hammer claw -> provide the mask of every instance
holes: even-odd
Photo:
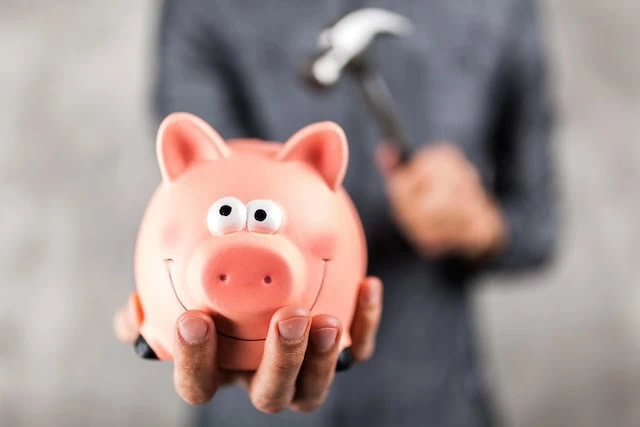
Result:
[[[330,27],[323,30],[318,38],[318,45],[320,52],[315,55],[303,66],[301,74],[305,81],[317,89],[329,89],[335,85],[345,69],[355,77],[367,104],[381,129],[384,138],[394,143],[400,151],[400,158],[403,163],[410,157],[411,150],[393,107],[393,100],[381,75],[374,70],[367,56],[373,41],[377,36],[387,34],[399,36],[409,34],[413,28],[411,22],[406,18],[394,12],[375,8],[366,8],[351,12],[337,21]]]

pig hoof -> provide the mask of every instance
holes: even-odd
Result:
[[[346,348],[340,352],[337,362],[336,371],[341,372],[339,371],[344,371],[350,368],[353,362],[352,352],[350,347]]]
[[[140,357],[144,359],[148,359],[157,360],[158,358],[156,354],[146,341],[142,335],[139,335],[135,342],[134,347],[136,354]]]

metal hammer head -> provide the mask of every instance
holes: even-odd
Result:
[[[316,87],[327,88],[337,83],[345,69],[362,59],[377,36],[384,35],[393,35],[397,36],[408,35],[413,29],[411,22],[406,18],[396,13],[382,9],[374,8],[366,8],[351,12],[335,22],[332,26],[323,30],[318,37],[318,44],[319,52],[308,61],[302,69],[303,78]]]

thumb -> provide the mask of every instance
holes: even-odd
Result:
[[[377,146],[375,154],[377,167],[382,175],[387,179],[392,173],[392,172],[399,163],[399,155],[397,151],[394,147],[387,143],[382,143]]]
[[[413,185],[414,181],[411,169],[405,167],[401,167],[399,153],[393,146],[387,143],[383,143],[376,147],[376,161],[378,168],[384,179],[387,192],[392,198],[396,198],[401,195],[407,194]]]
[[[179,396],[188,403],[192,405],[201,404],[210,400],[214,395],[218,386],[216,354],[217,344],[215,326],[211,317],[203,312],[195,311],[187,311],[180,316],[176,324],[174,344],[174,384]]]

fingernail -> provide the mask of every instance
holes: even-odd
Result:
[[[367,290],[362,294],[361,299],[361,303],[365,305],[374,305],[379,304],[380,294],[380,289],[378,285],[374,285],[367,287]]]
[[[314,347],[318,352],[323,353],[329,351],[333,346],[335,342],[337,334],[337,329],[331,328],[320,328],[322,329],[312,330],[310,338]]]
[[[198,317],[189,317],[180,321],[178,327],[180,335],[187,344],[193,345],[201,343],[205,338],[208,332],[209,327],[206,321]]]
[[[287,341],[296,341],[302,338],[307,328],[309,321],[309,317],[296,317],[288,319],[278,322],[278,326],[279,332],[282,338]]]

